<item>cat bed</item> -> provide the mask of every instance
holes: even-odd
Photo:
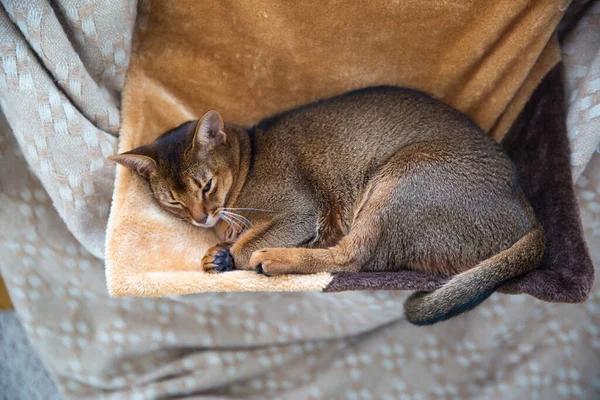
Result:
[[[168,5],[161,2],[141,2],[132,57],[123,96],[123,119],[119,142],[119,153],[153,141],[158,135],[184,121],[197,118],[209,109],[216,109],[228,121],[249,126],[272,114],[357,88],[384,84],[414,87],[439,98],[468,114],[504,146],[522,171],[522,185],[547,233],[548,246],[542,264],[534,271],[501,287],[505,293],[526,293],[548,301],[576,302],[585,300],[593,279],[593,269],[583,239],[572,185],[560,68],[546,75],[560,58],[552,33],[562,13],[554,2],[521,2],[517,7],[513,0],[481,1],[477,6],[461,8],[445,3],[428,5],[412,0],[396,6],[380,0],[351,9],[316,3],[309,8],[300,3],[282,5],[276,1],[231,5],[226,10],[203,2],[183,1]],[[146,182],[127,169],[118,167],[106,239],[106,274],[109,291],[113,296],[161,296],[220,291],[283,291],[402,290],[433,290],[449,279],[417,272],[316,274],[267,277],[246,270],[206,275],[198,267],[206,249],[219,241],[212,231],[195,228],[163,211],[154,200]],[[179,23],[194,14],[198,24]]]

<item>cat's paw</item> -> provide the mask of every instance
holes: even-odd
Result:
[[[230,244],[220,244],[213,247],[208,250],[202,260],[202,269],[208,273],[219,273],[234,270],[235,266],[234,259],[229,250],[231,246]]]
[[[264,249],[253,252],[250,261],[250,265],[257,273],[269,276],[281,274],[297,273],[297,263],[294,256],[294,249],[282,248],[274,248],[272,249]]]

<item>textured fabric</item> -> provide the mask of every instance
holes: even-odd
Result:
[[[466,113],[498,139],[502,137],[544,75],[555,65],[560,56],[553,31],[568,2],[518,0],[456,2],[441,0],[434,3],[371,1],[356,7],[345,7],[333,2],[290,3],[268,0],[229,3],[225,6],[190,0],[174,3],[148,0],[140,9],[133,55],[123,96],[123,123],[119,140],[120,153],[150,142],[160,134],[186,120],[200,117],[213,107],[229,122],[251,125],[270,115],[322,98],[361,87],[384,84],[415,87],[445,101]],[[303,290],[321,290],[332,280],[331,274],[266,277],[247,271],[210,275],[197,272],[203,253],[218,240],[210,230],[202,231],[172,217],[153,200],[147,183],[124,167],[118,167],[106,243],[107,282],[112,295],[160,296],[210,291]],[[182,23],[190,15],[202,15],[202,23]],[[396,276],[396,285],[412,274]],[[404,289],[416,285],[406,282]]]
[[[571,162],[574,176],[578,177],[593,154],[600,147],[600,2],[596,2],[585,10],[585,14],[566,37],[563,46],[563,56],[566,69],[566,88],[569,105],[567,124],[571,146]]]
[[[4,222],[0,237],[0,268],[26,332],[67,399],[163,399],[168,398],[229,399],[233,398],[299,400],[397,399],[408,398],[428,400],[457,399],[599,399],[600,390],[600,284],[595,285],[587,304],[548,304],[528,296],[495,295],[472,312],[434,327],[414,328],[401,316],[401,305],[407,293],[398,291],[323,293],[219,293],[157,299],[113,298],[107,296],[102,262],[86,251],[69,232],[39,182],[28,170],[12,135],[4,128],[0,130],[0,164],[13,166],[12,172],[0,167],[0,220]],[[597,155],[579,180],[582,216],[597,269],[600,264],[600,159]]]
[[[115,152],[117,144],[116,135],[120,125],[120,95],[130,54],[131,36],[135,18],[135,2],[100,0],[82,2],[73,0],[50,2],[43,0],[5,0],[0,11],[0,49],[2,70],[0,74],[0,104],[12,128],[30,168],[34,170],[69,229],[86,248],[97,257],[103,257],[105,231],[114,179],[114,166],[105,159]]]

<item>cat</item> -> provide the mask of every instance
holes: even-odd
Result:
[[[545,234],[518,182],[518,170],[498,144],[465,115],[442,102],[420,92],[406,88],[378,87],[354,91],[274,116],[249,129],[224,122],[218,112],[210,111],[197,121],[189,121],[163,134],[154,142],[110,158],[147,179],[157,201],[170,212],[196,226],[215,229],[223,242],[208,250],[201,263],[204,271],[217,273],[234,269],[253,270],[266,275],[379,271],[411,269],[433,274],[454,275],[445,285],[432,292],[416,292],[405,302],[405,315],[413,325],[434,324],[468,310],[485,300],[502,282],[532,270],[540,263],[545,247]]]

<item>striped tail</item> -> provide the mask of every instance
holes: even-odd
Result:
[[[406,300],[404,308],[408,321],[416,325],[429,325],[446,320],[466,311],[471,310],[486,299],[506,280],[521,275],[534,269],[540,262],[545,249],[545,234],[543,228],[539,224],[529,231],[511,247],[480,263],[474,267],[455,276],[440,288],[432,292],[416,292]]]

